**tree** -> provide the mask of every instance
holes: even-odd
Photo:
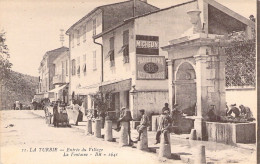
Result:
[[[12,64],[9,61],[9,56],[10,58],[9,51],[9,50],[5,42],[6,40],[5,36],[5,32],[0,32],[0,79],[1,95],[0,108],[3,109],[4,109],[3,97],[5,89],[5,85],[9,78],[10,72],[11,72],[11,68]],[[6,100],[5,102],[5,108],[6,106]]]
[[[7,33],[3,32],[0,32],[0,79],[2,86],[3,84],[8,78],[9,77],[12,65],[13,64],[9,62],[10,54],[9,55],[9,50],[5,42],[6,41],[5,34]]]
[[[109,105],[111,102],[111,92],[106,92],[98,91],[98,92],[92,95],[91,94],[91,98],[94,102],[95,109],[96,107],[98,111],[101,112],[106,112],[108,110],[109,106]]]

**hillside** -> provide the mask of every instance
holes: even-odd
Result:
[[[3,94],[1,94],[2,101],[0,103],[1,103],[0,106],[1,109],[11,109],[13,108],[13,104],[15,101],[19,101],[23,104],[25,105],[29,105],[35,93],[38,83],[38,79],[39,78],[28,75],[12,71],[11,72],[10,76],[3,89]]]

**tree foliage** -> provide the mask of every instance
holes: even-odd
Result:
[[[7,33],[3,32],[0,32],[0,80],[2,84],[7,78],[8,80],[8,76],[9,77],[12,65],[13,64],[9,62],[10,54],[9,55],[9,50],[5,42],[6,41],[5,34]]]
[[[94,102],[95,109],[96,107],[99,112],[104,112],[108,111],[109,105],[111,102],[111,92],[106,92],[98,91],[98,92],[92,95],[91,94],[91,98]]]
[[[255,30],[256,29],[252,28],[252,40],[248,40],[244,38],[246,38],[246,34],[244,31],[234,32],[230,34],[229,33],[228,39],[231,43],[225,50],[227,56],[226,69],[225,67],[226,75],[226,86],[229,87],[234,87],[255,86],[256,84],[256,56],[255,35]],[[255,19],[253,15],[250,15],[249,19],[255,23]]]

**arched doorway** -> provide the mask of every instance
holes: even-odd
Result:
[[[192,65],[188,62],[181,63],[177,70],[175,78],[175,90],[176,88],[175,97],[175,101],[178,105],[179,103],[179,110],[181,110],[181,111],[189,116],[197,115],[196,114],[196,104],[197,100],[196,83],[196,74],[194,69]]]

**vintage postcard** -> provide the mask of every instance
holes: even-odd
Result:
[[[87,164],[96,164],[187,163],[204,164],[249,163],[257,163],[256,125],[257,121],[256,48],[256,0],[111,0],[0,0],[0,86],[0,164]]]

